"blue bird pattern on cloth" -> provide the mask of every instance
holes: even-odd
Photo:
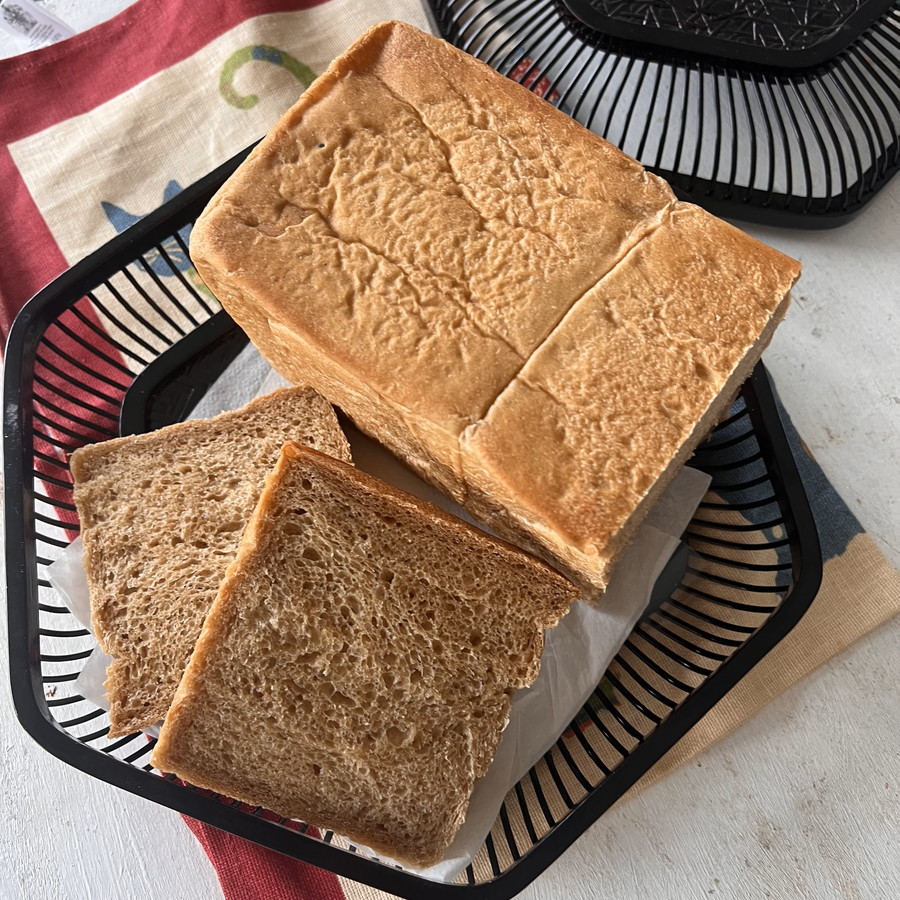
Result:
[[[179,242],[174,236],[163,241],[161,245],[163,253],[154,248],[143,256],[154,274],[163,277],[174,277],[175,270],[185,273],[190,272],[193,268],[191,261]],[[145,215],[136,215],[110,202],[101,201],[101,206],[109,222],[118,235],[142,219]],[[163,192],[163,202],[167,202],[181,192],[182,188],[178,181],[170,179]],[[178,231],[178,235],[185,246],[188,246],[192,225],[188,225]]]

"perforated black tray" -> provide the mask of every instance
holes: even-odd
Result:
[[[647,0],[561,0],[574,15],[591,28],[619,38],[763,65],[787,67],[808,67],[826,62],[846,47],[893,5],[894,0]]]
[[[50,589],[45,570],[78,533],[67,458],[75,447],[129,430],[141,431],[182,418],[246,340],[199,283],[187,259],[187,230],[215,190],[241,160],[234,159],[41,290],[17,318],[8,341],[4,389],[5,503],[10,672],[13,699],[22,726],[49,752],[93,776],[271,848],[404,897],[510,898],[543,871],[639,778],[798,622],[817,591],[822,568],[815,527],[762,365],[745,385],[729,416],[697,451],[692,464],[712,474],[712,487],[685,534],[682,545],[656,585],[651,606],[587,704],[548,754],[509,794],[489,838],[456,884],[435,884],[405,870],[367,858],[343,839],[183,784],[154,770],[148,762],[153,743],[143,733],[110,740],[106,713],[79,695],[74,685],[94,643]]]

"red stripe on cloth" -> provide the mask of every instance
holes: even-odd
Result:
[[[0,61],[0,82],[3,86],[3,117],[2,140],[11,142],[88,111],[191,55],[217,37],[244,21],[263,14],[303,10],[322,4],[328,0],[245,0],[212,5],[192,0],[139,0],[135,4],[113,18],[65,41],[24,55]]]
[[[35,412],[44,418],[35,422],[33,441],[35,474],[43,480],[46,494],[52,501],[69,505],[73,503],[71,487],[64,487],[54,482],[72,483],[67,464],[68,449],[111,436],[96,429],[110,427],[109,419],[97,413],[104,412],[116,419],[124,389],[130,381],[117,366],[123,364],[118,350],[101,337],[104,330],[92,307],[84,300],[77,305],[86,323],[69,313],[59,319],[67,331],[52,326],[47,336],[57,350],[44,343],[40,349],[43,360],[35,363]],[[6,147],[0,147],[0,183],[6,187],[5,220],[0,220],[5,252],[0,274],[0,329],[5,343],[12,321],[25,301],[66,268],[66,260],[36,207]],[[56,506],[56,514],[72,539],[76,536],[77,516],[63,506]],[[70,434],[74,417],[87,421],[77,438]],[[99,347],[115,362],[107,363],[90,350],[90,346]]]
[[[4,189],[4,207],[0,228],[4,251],[3,263],[0,267],[0,329],[4,345],[13,319],[25,302],[49,281],[66,268],[66,261],[23,181],[6,146],[0,146],[0,182]],[[5,124],[0,117],[0,129]]]
[[[118,349],[107,336],[94,310],[86,298],[82,298],[48,326],[37,349],[33,381],[33,427],[34,473],[43,480],[46,494],[56,507],[56,515],[72,539],[77,536],[78,519],[74,511],[66,508],[74,503],[67,457],[80,446],[118,436],[118,415],[124,395],[132,380],[131,374],[122,362]]]
[[[331,873],[257,845],[184,815],[184,821],[204,848],[217,873],[226,900],[346,900],[337,877]]]

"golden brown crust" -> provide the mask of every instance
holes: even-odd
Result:
[[[709,414],[746,378],[787,306],[785,299],[800,267],[785,264],[781,255],[696,207],[678,203],[667,223],[652,233],[569,312],[560,327],[542,345],[490,409],[485,419],[467,431],[463,442],[467,481],[478,485],[480,503],[513,512],[512,518],[525,521],[550,550],[585,580],[598,571],[605,581],[614,560],[656,495],[665,487],[715,421]]]
[[[694,207],[676,202],[669,188],[640,165],[527,90],[443,42],[399,23],[385,23],[364,36],[308,91],[222,190],[193,230],[192,252],[199,270],[273,365],[290,380],[307,379],[419,474],[511,537],[602,591],[621,542],[656,479],[690,451],[682,445],[733,372],[762,351],[761,334],[799,272],[799,265]],[[609,303],[641,318],[655,302],[655,323],[705,343],[704,360],[676,359],[681,343],[634,348],[606,345],[587,311]],[[615,388],[621,436],[638,427],[658,429],[650,443],[640,437],[629,452],[623,440],[603,459],[596,424],[604,420],[602,393]],[[710,317],[727,313],[728,329],[710,328]],[[628,307],[633,291],[643,292],[646,309]],[[603,359],[615,350],[616,365],[593,365],[591,353]],[[672,414],[655,416],[662,393]]]
[[[238,553],[225,576],[165,722],[152,763],[197,785],[340,833],[385,854],[421,866],[438,860],[462,821],[475,780],[487,770],[507,717],[513,691],[532,682],[538,672],[545,628],[554,625],[578,595],[573,586],[539,562],[428,504],[324,455],[289,443],[268,479]]]
[[[225,304],[236,294],[240,313],[250,304],[257,310],[257,336],[266,342],[264,319],[284,327],[315,347],[353,384],[359,382],[414,420],[428,420],[453,436],[478,419],[576,297],[593,285],[674,200],[668,187],[601,140],[579,128],[539,98],[437,40],[398,23],[374,28],[306,92],[210,204],[192,233],[192,254],[203,276],[226,283]],[[470,67],[479,104],[449,88]],[[508,117],[523,104],[536,121],[512,128]],[[498,199],[499,179],[514,177],[520,186],[507,197]],[[362,179],[358,173],[371,159],[380,167],[381,179]],[[471,141],[453,140],[460,130],[473,134]],[[400,357],[412,363],[398,370],[393,361]],[[281,302],[289,279],[291,303]],[[587,240],[593,253],[578,252]]]

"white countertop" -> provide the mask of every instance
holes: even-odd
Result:
[[[694,762],[606,815],[520,897],[528,900],[733,898],[813,898],[817,900],[870,900],[900,896],[900,709],[897,699],[897,662],[900,658],[900,620],[895,620],[835,659]],[[752,227],[748,231],[803,261],[804,271],[792,309],[765,358],[799,431],[855,514],[896,566],[900,561],[900,177],[895,179],[856,221],[835,231],[799,232]],[[0,692],[0,900],[81,900],[89,897],[107,900],[221,900],[221,892],[203,851],[175,813],[101,783],[57,761],[33,743],[16,723],[5,677]],[[76,27],[86,27],[127,4],[124,0],[80,4],[75,0],[47,2]],[[16,46],[0,39],[0,56],[12,55]],[[3,648],[7,623],[0,616]]]

